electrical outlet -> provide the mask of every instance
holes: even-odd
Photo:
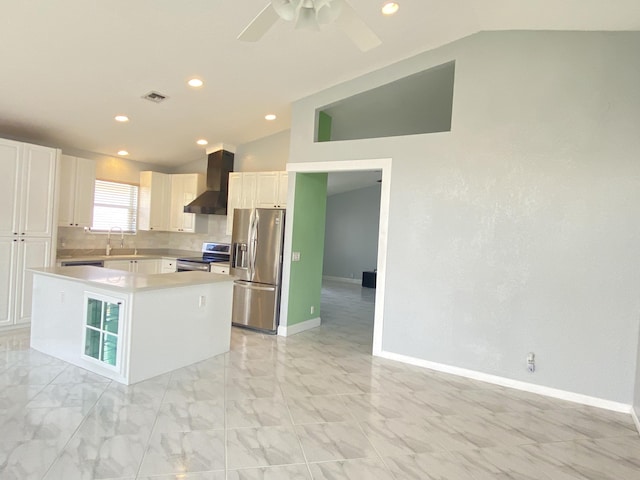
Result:
[[[310,314],[314,314],[315,310],[315,306],[311,306],[310,309]]]
[[[199,298],[199,302],[198,306],[201,307],[205,306],[206,304],[206,297],[203,295],[202,294]]]
[[[531,374],[535,372],[535,355],[533,352],[529,352],[527,356],[527,364],[528,370]]]

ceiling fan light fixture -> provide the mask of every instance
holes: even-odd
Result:
[[[327,24],[336,20],[339,16],[341,12],[342,0],[271,0],[271,5],[279,17],[287,21],[293,21],[296,28],[305,28],[318,29],[320,24]]]
[[[278,16],[287,21],[292,21],[296,19],[297,10],[300,6],[302,0],[271,0],[271,5],[278,15]]]
[[[319,30],[319,24],[316,15],[315,9],[311,8],[301,7],[298,13],[295,24],[295,29],[300,29]]]
[[[384,15],[388,16],[393,15],[399,10],[399,4],[396,2],[390,1],[386,1],[383,5],[381,10],[383,14]]]
[[[317,3],[322,3],[317,7],[316,14],[318,23],[324,25],[332,23],[337,20],[342,12],[342,0],[324,0]]]

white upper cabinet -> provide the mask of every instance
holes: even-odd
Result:
[[[51,148],[0,139],[0,206],[0,235],[51,236],[53,231],[53,214],[55,179],[55,171],[59,152]]]
[[[170,222],[171,184],[171,175],[149,171],[142,171],[140,175],[139,200],[138,211],[138,229],[145,230],[168,231]]]
[[[277,204],[278,208],[286,208],[287,203],[288,189],[288,172],[284,171],[285,172],[279,172],[278,185],[278,189]]]
[[[93,223],[93,210],[95,191],[96,165],[95,161],[71,156],[62,155],[60,163],[60,179],[58,221],[59,226],[85,227],[90,228]]]
[[[256,207],[256,187],[258,172],[231,172],[229,175],[228,200],[227,205],[227,234],[231,235],[233,226],[233,213],[235,208],[252,208]]]
[[[285,208],[287,195],[288,183],[288,175],[286,171],[281,172],[258,172],[256,184],[256,197],[255,206],[262,208]]]
[[[191,213],[184,213],[184,206],[190,203],[200,194],[205,190],[205,182],[203,174],[175,174],[171,176],[171,197],[170,230],[180,232],[190,232],[192,233],[196,231],[196,215]]]
[[[10,236],[18,233],[18,218],[20,206],[17,200],[19,193],[18,187],[20,182],[19,177],[19,163],[22,151],[22,143],[0,139],[0,205],[3,205],[0,209],[0,236],[5,235]]]

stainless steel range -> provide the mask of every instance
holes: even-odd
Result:
[[[178,258],[176,268],[177,272],[192,271],[202,271],[215,273],[228,274],[229,270],[230,250],[230,245],[225,243],[209,242],[205,242],[202,246],[202,255],[198,257]]]

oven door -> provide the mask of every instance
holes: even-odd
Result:
[[[210,272],[210,263],[204,263],[196,262],[181,260],[177,260],[176,267],[176,272],[195,271],[199,271]]]

